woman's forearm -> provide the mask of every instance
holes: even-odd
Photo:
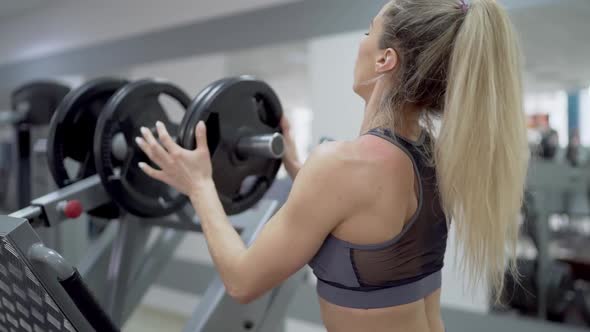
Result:
[[[300,162],[296,161],[294,162],[284,162],[284,165],[287,172],[293,181],[296,177],[298,173],[302,166]]]
[[[210,254],[225,286],[230,294],[234,294],[238,292],[241,287],[239,283],[241,279],[240,262],[241,258],[247,249],[241,237],[231,224],[223,208],[213,181],[211,180],[202,184],[190,197],[190,199],[200,219],[203,231]]]

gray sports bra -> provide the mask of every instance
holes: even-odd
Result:
[[[422,142],[411,142],[385,129],[374,129],[366,133],[383,138],[402,149],[412,160],[419,185],[419,199],[417,211],[404,227],[398,236],[384,243],[369,245],[358,245],[346,242],[331,235],[327,237],[323,245],[309,264],[318,279],[317,289],[318,295],[328,302],[345,307],[365,309],[389,307],[411,303],[426,297],[441,287],[441,271],[446,248],[447,232],[446,218],[442,210],[437,188],[436,171],[428,162],[424,146],[429,137],[423,136]]]

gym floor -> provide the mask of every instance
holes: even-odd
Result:
[[[141,306],[134,314],[124,329],[125,332],[143,332],[182,331],[186,318],[180,315],[176,315],[156,310],[146,306]],[[285,332],[322,332],[326,330],[316,324],[309,323],[299,320],[291,318],[287,320],[287,327]]]

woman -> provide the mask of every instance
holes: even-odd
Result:
[[[318,278],[318,291],[323,320],[329,331],[399,331],[442,332],[444,328],[440,313],[441,271],[446,245],[447,227],[453,219],[464,268],[473,284],[491,284],[496,291],[501,289],[506,258],[512,263],[518,227],[515,220],[521,205],[528,155],[525,121],[521,106],[520,56],[512,27],[504,10],[493,0],[473,0],[469,4],[458,0],[393,0],[375,17],[360,47],[354,75],[354,91],[367,102],[360,136],[352,141],[327,143],[317,147],[302,167],[297,159],[287,120],[281,121],[288,148],[283,161],[294,183],[288,200],[268,223],[250,248],[246,248],[238,234],[231,226],[219,200],[213,181],[204,125],[199,123],[196,131],[198,150],[185,151],[172,141],[162,124],[157,124],[161,146],[147,129],[136,142],[162,170],[139,165],[146,173],[188,195],[200,219],[214,263],[230,295],[241,303],[248,303],[279,284],[308,263]],[[442,121],[436,143],[432,131],[432,120],[441,115]]]

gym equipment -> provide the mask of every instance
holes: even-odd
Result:
[[[547,319],[551,321],[562,322],[564,321],[569,307],[574,303],[575,297],[575,286],[574,281],[570,267],[567,264],[559,262],[552,262],[549,269],[546,273],[548,274],[547,298],[548,302],[547,313]]]
[[[166,113],[159,101],[159,96],[166,95],[171,97],[186,109],[190,102],[190,98],[181,90],[169,82],[150,80],[141,80],[127,85],[121,89],[110,99],[98,121],[94,139],[94,153],[97,171],[107,191],[115,201],[130,213],[142,217],[160,217],[168,215],[179,209],[189,201],[187,197],[173,190],[166,185],[147,176],[137,165],[141,161],[148,162],[147,158],[135,143],[135,138],[141,135],[140,131],[141,127],[152,128],[158,120],[164,123],[171,135],[176,135],[178,125],[174,123]]]
[[[265,83],[248,76],[239,76],[220,80],[213,83],[203,90],[191,104],[180,126],[179,141],[182,146],[189,149],[195,149],[195,127],[201,120],[206,123],[209,148],[214,166],[213,177],[226,213],[232,215],[245,211],[261,198],[271,185],[282,163],[281,159],[284,148],[279,123],[283,113],[279,99],[273,90]]]
[[[13,158],[12,155],[13,150],[12,146],[13,146],[12,142],[1,142],[0,145],[0,201],[3,202],[5,201],[8,195],[9,191],[9,179],[11,171]]]
[[[67,270],[73,271],[73,268],[67,266],[59,256],[43,250],[40,239],[29,225],[18,219],[3,216],[0,220],[0,273],[2,277],[0,281],[0,296],[2,305],[0,305],[0,331],[28,332],[33,331],[57,331],[61,332],[86,331],[93,330],[75,307],[72,301],[66,295],[58,299],[55,294],[65,295],[66,291],[59,283],[57,275],[63,273],[67,280]]]
[[[586,325],[590,326],[590,288],[588,284],[584,283],[577,288],[575,300],[576,308],[580,313]]]
[[[49,168],[57,186],[62,188],[87,177],[96,174],[95,159],[92,149],[96,124],[99,116],[110,97],[118,90],[127,84],[127,80],[103,78],[90,81],[86,83],[69,93],[57,109],[51,122],[47,145],[48,149],[47,155]],[[116,218],[119,214],[119,210],[117,206],[111,203],[87,212],[90,216],[106,219]]]
[[[0,322],[9,321],[17,331],[49,330],[66,331],[116,331],[126,321],[170,258],[186,231],[201,232],[201,226],[190,206],[183,206],[164,218],[140,218],[130,213],[119,215],[118,222],[111,222],[87,251],[87,256],[78,266],[79,274],[58,254],[40,245],[33,227],[51,227],[107,204],[113,200],[98,173],[84,178],[78,177],[68,185],[56,191],[32,201],[30,205],[5,217],[0,217],[0,243],[11,255],[0,255],[0,297],[5,289],[16,294],[15,304],[0,305]],[[216,277],[207,289],[184,331],[248,331],[271,332],[284,330],[284,317],[289,300],[306,274],[302,269],[283,284],[250,305],[239,305],[228,296],[220,279]],[[270,191],[258,208],[229,218],[247,244],[251,243],[266,222],[282,204],[285,196],[274,197]],[[123,113],[131,117],[143,117],[142,112],[133,113],[114,107],[108,118],[113,119]],[[130,158],[130,147],[123,153],[115,152],[122,147],[115,147],[109,153]],[[288,187],[272,193],[289,191],[290,183],[274,182]],[[129,84],[128,92],[144,83]],[[138,101],[132,99],[128,105],[138,105]],[[127,137],[126,128],[117,128]],[[124,100],[128,93],[122,93],[118,96]],[[60,139],[53,139],[50,143],[57,143]],[[151,232],[162,229],[158,235]],[[16,318],[16,309],[22,314]],[[38,324],[48,324],[49,328]]]
[[[208,124],[208,139],[213,167],[213,177],[223,205],[228,215],[238,214],[250,208],[260,200],[272,183],[280,167],[284,148],[279,126],[282,109],[277,96],[267,84],[248,76],[219,80],[208,86],[191,102],[185,93],[170,83],[163,81],[143,80],[126,85],[112,97],[99,117],[94,139],[94,156],[97,172],[113,200],[128,212],[140,217],[163,217],[177,210],[188,202],[187,197],[176,192],[166,185],[147,176],[137,165],[139,161],[148,162],[147,158],[135,143],[134,138],[140,135],[140,127],[152,128],[157,121],[162,121],[181,146],[195,150],[195,127],[200,120]],[[187,110],[179,127],[168,117],[158,99],[162,95],[170,96]]]
[[[553,242],[550,236],[549,217],[553,214],[562,214],[567,212],[571,205],[572,198],[581,195],[590,199],[588,192],[590,185],[590,172],[589,168],[572,167],[568,164],[542,160],[534,160],[530,165],[527,182],[527,193],[525,197],[525,230],[531,237],[537,250],[537,256],[534,271],[525,268],[527,278],[534,279],[534,296],[534,305],[527,304],[526,307],[535,311],[540,318],[548,318],[554,320],[562,320],[566,310],[573,300],[574,285],[571,268],[568,264],[564,264],[558,253],[550,250],[550,246]]]
[[[51,211],[56,201],[66,197],[74,199],[80,195],[86,195],[84,188],[101,186],[99,181],[88,182],[81,186],[87,179],[41,198],[29,208],[0,219],[0,237],[4,246],[0,252],[0,297],[7,296],[2,292],[8,292],[11,296],[0,307],[0,322],[7,321],[14,325],[17,332],[31,331],[37,323],[41,331],[117,331],[131,315],[158,274],[165,266],[184,233],[173,229],[168,229],[158,236],[151,247],[146,246],[146,239],[157,224],[153,225],[149,219],[142,220],[132,217],[125,217],[118,223],[113,223],[89,249],[87,258],[79,265],[79,276],[65,260],[56,253],[39,245],[40,241],[33,230],[32,225],[57,224],[65,217],[50,213],[51,218],[46,218],[44,211]],[[208,286],[184,331],[246,331],[275,332],[284,330],[284,319],[287,306],[297,287],[303,280],[306,273],[302,270],[278,287],[251,304],[239,305],[227,294],[220,278],[216,276]],[[262,203],[261,213],[252,212],[231,218],[231,222],[241,234],[245,242],[250,244],[281,203],[270,198]],[[200,231],[199,221],[193,218],[180,221],[191,226],[191,231]],[[30,219],[23,219],[17,216],[29,215]],[[99,201],[107,197],[104,191]]]
[[[8,121],[12,124],[22,122],[32,125],[45,125],[49,123],[54,112],[60,102],[70,90],[70,88],[60,83],[47,81],[35,81],[22,86],[13,92],[11,98],[11,106],[14,116]]]
[[[26,84],[16,89],[11,95],[11,111],[0,112],[0,125],[13,125],[16,133],[17,157],[17,177],[15,185],[17,198],[16,203],[18,207],[23,207],[31,200],[31,128],[48,124],[57,106],[64,97],[69,92],[70,88],[60,83],[49,81],[35,81]]]
[[[542,133],[540,145],[539,147],[540,149],[539,153],[541,158],[545,160],[553,160],[555,157],[558,150],[559,144],[559,139],[557,131],[553,130],[554,129],[550,129]]]
[[[576,167],[579,166],[580,162],[580,153],[581,147],[578,143],[570,141],[570,143],[566,148],[565,159],[569,162],[572,167]]]
[[[517,262],[519,273],[522,277],[518,281],[514,279],[510,273],[506,272],[504,277],[505,283],[502,295],[502,302],[510,307],[518,310],[522,314],[530,314],[535,312],[536,306],[536,284],[534,278],[536,271],[536,264],[534,260],[524,259],[518,259]]]
[[[502,295],[503,301],[511,307],[518,310],[521,314],[532,315],[537,314],[537,305],[538,289],[535,277],[537,273],[537,263],[535,260],[523,259],[518,259],[517,264],[521,278],[518,282],[507,272],[505,276],[505,287]],[[562,322],[564,321],[568,308],[573,304],[575,296],[574,282],[571,271],[568,265],[560,262],[552,262],[549,266],[548,270],[543,273],[548,276],[547,289],[547,311],[546,318],[551,321]]]

